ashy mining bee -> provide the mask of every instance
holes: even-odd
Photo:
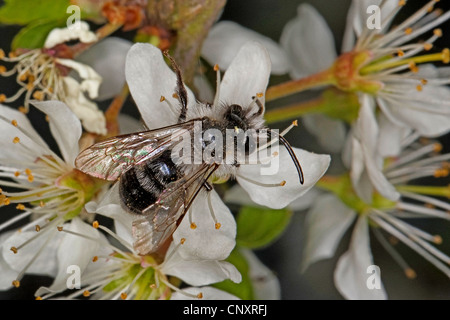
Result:
[[[172,58],[166,54],[171,61],[177,80],[174,96],[178,99],[181,110],[176,124],[156,129],[113,137],[94,144],[81,152],[76,160],[76,167],[85,173],[97,178],[113,181],[118,180],[121,204],[127,212],[134,216],[132,228],[135,250],[142,255],[157,251],[164,242],[173,234],[180,219],[188,210],[199,193],[213,190],[211,179],[233,176],[234,172],[250,155],[255,153],[262,144],[257,139],[262,136],[270,141],[264,145],[269,145],[274,141],[280,141],[288,151],[296,167],[301,185],[304,181],[302,169],[291,147],[282,135],[265,127],[263,118],[264,108],[257,95],[253,96],[252,105],[245,108],[236,104],[219,104],[217,93],[213,104],[199,102],[195,103],[195,117],[187,118],[188,94],[182,79],[181,71]],[[186,136],[190,142],[188,147],[180,150],[181,141],[186,142]],[[238,151],[229,159],[230,150],[240,149],[242,157],[238,157]],[[218,147],[217,140],[229,142],[223,146]],[[230,132],[236,135],[227,141],[227,136]],[[243,139],[238,138],[239,133],[247,133]],[[210,156],[207,160],[204,154],[209,150]],[[196,157],[200,154],[200,162]],[[219,82],[220,74],[217,69]]]

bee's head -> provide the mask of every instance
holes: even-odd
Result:
[[[234,129],[238,128],[244,130],[244,131],[248,129],[249,125],[248,126],[248,121],[246,118],[246,114],[241,106],[236,104],[231,104],[228,108],[224,115],[225,119],[227,122],[227,129]]]

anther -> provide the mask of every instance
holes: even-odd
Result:
[[[218,71],[219,69],[219,65],[217,64],[215,64],[213,68],[214,71]]]
[[[41,200],[39,205],[41,208],[45,206],[45,205],[44,201]]]
[[[123,291],[120,295],[120,296],[122,300],[126,300],[127,296],[128,295],[124,292]]]
[[[98,261],[98,256],[95,256],[92,258],[92,262],[94,262]]]
[[[298,125],[298,120],[294,120],[292,123],[293,126],[297,127]]]
[[[180,240],[180,244],[184,244],[186,240],[185,238],[181,238]]]
[[[406,35],[410,35],[412,33],[413,29],[410,27],[406,29],[405,28],[405,33]]]
[[[424,90],[423,89],[422,85],[417,85],[416,88],[416,90],[420,92],[420,91]]]
[[[286,182],[284,179],[280,184],[280,186],[284,186],[286,183]]]
[[[84,298],[85,297],[89,297],[90,296],[90,292],[87,290],[86,289],[83,293]]]
[[[42,300],[42,297],[40,296],[38,296],[34,299],[37,300]]]
[[[26,114],[28,113],[28,109],[27,108],[23,106],[19,106],[18,108],[19,112],[24,113],[22,114]]]
[[[18,126],[18,124],[17,120],[13,120],[12,119],[11,124],[16,127]]]
[[[32,174],[32,171],[28,168],[25,169],[25,174],[30,175]]]
[[[204,298],[203,297],[203,295],[201,292],[197,294],[197,298],[200,299]]]
[[[445,65],[446,64],[450,63],[450,52],[449,48],[444,48],[446,49],[443,49],[441,53],[442,55],[442,61]]]
[[[197,226],[193,221],[190,225],[190,228],[194,230],[195,228],[196,230]]]
[[[156,289],[157,287],[155,283],[153,283],[148,286],[152,289]]]
[[[410,279],[415,279],[417,276],[416,272],[412,269],[410,268],[408,268],[404,270],[406,277]]]
[[[18,280],[14,280],[13,282],[12,280],[12,285],[17,288],[21,287],[20,286],[20,281]]]
[[[30,174],[31,175],[28,175],[27,179],[30,183],[34,181],[34,176]]]
[[[166,100],[164,96],[161,96],[160,98],[160,102],[162,102]]]
[[[58,226],[57,229],[59,232],[63,231],[63,227],[62,226]]]
[[[442,29],[438,28],[433,30],[433,34],[438,37],[442,37],[443,33],[442,34]]]
[[[427,51],[431,50],[433,48],[433,44],[429,43],[425,43],[423,46],[424,50]]]
[[[217,230],[221,228],[221,224],[218,222],[216,223],[215,224],[215,229],[217,229]]]
[[[36,225],[35,228],[36,232],[39,232],[41,229],[42,228],[38,225]]]
[[[99,227],[99,222],[98,221],[94,221],[92,224],[92,226],[96,229],[100,228]]]
[[[20,142],[20,138],[19,137],[15,137],[13,140],[13,143],[16,144]]]
[[[20,176],[20,171],[15,171],[14,174],[15,178],[16,177]]]
[[[437,178],[447,177],[449,174],[449,170],[445,168],[439,168],[441,169],[436,169],[433,174],[434,177]]]
[[[264,93],[260,92],[261,93],[257,93],[256,96],[256,97],[260,98],[264,96]]]
[[[6,58],[5,57],[5,53],[3,49],[0,49],[0,59]]]
[[[0,74],[2,74],[6,72],[7,70],[5,66],[1,65],[0,66]]]
[[[25,210],[25,206],[24,205],[19,203],[16,207],[16,209],[21,210]]]
[[[411,61],[410,63],[409,61],[409,67],[412,72],[416,73],[418,72],[418,68],[415,62]]]
[[[173,98],[178,99],[179,97],[177,93],[173,93],[172,96]]]
[[[17,248],[13,246],[13,247],[10,248],[11,251],[15,254],[17,254],[18,250]]]
[[[33,98],[40,101],[44,100],[44,92],[42,91],[35,91],[33,94]]]
[[[405,51],[399,50],[397,52],[397,56],[399,57],[403,57],[405,53],[403,52]]]
[[[443,240],[441,236],[440,235],[436,235],[433,237],[433,241],[434,243],[439,245],[442,244]]]
[[[428,82],[428,80],[424,79],[422,79],[420,80],[423,85],[426,85]]]
[[[406,4],[406,0],[401,0],[398,2],[398,6],[404,6]]]
[[[0,94],[0,103],[3,103],[7,98],[5,94]]]
[[[436,143],[433,144],[433,150],[436,154],[437,153],[441,152],[443,147],[441,143],[436,142]]]

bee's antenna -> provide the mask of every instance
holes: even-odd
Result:
[[[285,147],[294,163],[295,166],[297,170],[300,182],[303,186],[304,182],[304,177],[302,169],[300,164],[291,146],[287,140],[285,139],[283,135],[281,135],[274,131],[270,129],[268,129],[266,133],[278,135],[277,136],[279,140],[283,145]]]
[[[186,88],[185,88],[181,73],[181,71],[179,67],[176,63],[174,59],[174,58],[169,55],[168,50],[166,50],[162,53],[171,61],[172,67],[177,77],[177,87],[176,91],[177,97],[182,107],[178,121],[179,123],[187,121],[186,120],[187,112],[188,96]]]

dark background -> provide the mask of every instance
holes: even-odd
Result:
[[[272,246],[256,252],[260,259],[280,277],[282,299],[343,299],[333,285],[333,273],[337,260],[348,248],[349,232],[341,242],[334,258],[316,263],[303,274],[300,273],[300,268],[305,232],[305,212],[298,212],[293,215],[291,223],[285,232]],[[278,41],[285,23],[296,16],[298,5],[304,2],[312,4],[325,18],[334,34],[338,53],[341,46],[349,0],[312,0],[308,1],[292,0],[271,0],[267,1],[255,0],[229,0],[221,17],[222,20],[232,20]],[[410,249],[400,244],[397,248],[405,259],[417,273],[417,279],[408,280],[401,269],[384,250],[374,238],[370,246],[372,246],[374,257],[374,263],[381,267],[383,283],[391,299],[450,299],[450,282],[447,277]],[[33,299],[33,293],[39,286],[51,284],[51,279],[32,276],[26,276],[23,280],[20,288],[0,293],[0,299]],[[450,252],[450,223],[446,221],[429,219],[421,221],[417,221],[418,225],[434,234],[440,234],[444,241],[440,248],[443,252]],[[300,127],[297,131],[289,133],[288,138],[293,145],[317,152],[323,152],[312,137]],[[30,116],[32,123],[38,123],[37,129],[52,148],[56,146],[41,115],[32,110]],[[13,26],[0,26],[0,47],[8,52],[11,39],[20,28]],[[411,0],[398,16],[400,21],[426,3],[428,1],[415,1]],[[8,79],[0,78],[0,92],[9,96],[17,90]],[[448,47],[450,40],[448,31],[450,25],[448,21],[442,28],[445,36],[436,42],[436,47],[441,48]],[[1,208],[0,222],[13,215],[15,211],[12,207]],[[139,114],[129,100],[123,111],[135,117]],[[444,146],[444,151],[450,152],[449,135],[440,139]],[[333,166],[330,170],[339,170],[339,155],[333,155]],[[288,78],[286,77],[273,77],[272,80],[278,82]],[[437,5],[443,8],[444,0]],[[284,128],[286,124],[280,123],[279,127]],[[305,98],[301,95],[292,99]],[[276,104],[268,104],[269,109]],[[128,33],[119,35],[129,37]],[[107,103],[100,106],[105,109]]]

